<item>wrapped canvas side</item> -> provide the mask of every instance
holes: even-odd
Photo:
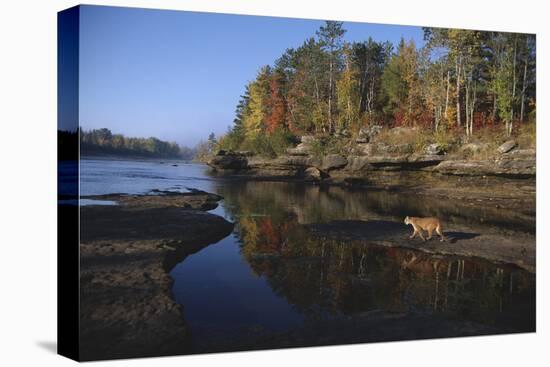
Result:
[[[78,117],[79,108],[78,104],[79,72],[79,7],[74,7],[58,13],[58,227],[58,247],[57,251],[58,271],[57,295],[58,307],[58,353],[72,359],[79,360],[79,208],[78,204],[79,196],[78,178],[79,168]]]

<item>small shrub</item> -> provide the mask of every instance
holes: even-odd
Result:
[[[423,132],[419,130],[414,136],[414,139],[411,144],[412,146],[413,152],[415,152],[419,153],[424,152],[425,148],[430,144],[432,143],[432,141],[431,137],[427,132]]]
[[[272,135],[268,136],[269,143],[273,151],[278,155],[285,153],[287,149],[293,145],[295,141],[294,135],[286,129],[281,128],[277,128]]]
[[[265,133],[259,134],[253,138],[246,138],[238,149],[250,151],[258,155],[270,158],[274,158],[278,155],[285,153],[286,149],[292,145],[295,139],[291,133],[285,129],[279,128],[269,135]]]
[[[448,152],[453,150],[458,144],[460,139],[456,132],[446,127],[440,127],[438,130],[433,132],[430,140],[434,143],[441,145],[444,151]]]
[[[324,157],[327,153],[325,146],[325,145],[322,140],[323,139],[316,139],[311,143],[310,147],[310,151],[311,155],[317,158]]]

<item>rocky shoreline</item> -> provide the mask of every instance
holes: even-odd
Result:
[[[87,197],[91,199],[112,200],[118,202],[116,206],[93,205],[80,207],[81,223],[80,268],[81,360],[88,360],[155,356],[181,354],[189,351],[189,333],[182,316],[182,308],[172,298],[172,279],[169,274],[170,270],[189,255],[229,235],[233,228],[233,224],[220,217],[203,211],[215,208],[222,197],[198,191],[189,193],[178,193],[156,192],[149,195],[132,195],[116,194]]]
[[[447,153],[446,148],[439,144],[430,144],[421,152],[415,152],[411,144],[388,144],[376,139],[379,130],[373,127],[363,132],[347,150],[347,154],[328,154],[321,156],[314,154],[314,147],[320,144],[320,138],[309,136],[301,136],[301,143],[276,158],[264,158],[245,152],[220,151],[207,162],[214,174],[226,177],[260,180],[293,180],[313,182],[322,185],[338,185],[357,188],[391,190],[429,196],[470,201],[514,209],[535,208],[536,170],[536,150],[521,148],[513,138],[495,148],[479,143],[466,143],[455,147],[453,152]],[[407,132],[407,128],[394,128],[389,132],[397,137]],[[463,158],[483,151],[482,158]]]
[[[476,233],[476,236],[465,238],[462,234],[471,232],[472,228],[456,226],[451,229],[457,235],[455,239],[442,245],[437,241],[408,241],[406,232],[410,229],[400,223],[392,222],[395,228],[384,234],[384,238],[370,239],[373,229],[369,222],[353,221],[341,221],[307,226],[317,235],[324,238],[335,238],[372,243],[384,246],[396,246],[415,249],[434,254],[466,256],[476,256],[498,262],[514,264],[530,272],[535,272],[536,168],[536,150],[524,149],[514,140],[509,140],[493,149],[478,143],[466,143],[453,149],[455,153],[448,154],[439,144],[429,144],[422,153],[414,152],[408,144],[397,144],[390,146],[376,139],[377,130],[365,132],[363,137],[359,137],[349,155],[329,154],[319,157],[312,153],[318,137],[304,136],[296,147],[287,150],[287,154],[271,159],[255,156],[247,152],[220,152],[207,163],[215,174],[223,177],[250,180],[281,181],[304,181],[323,187],[340,186],[355,192],[366,190],[391,192],[412,197],[421,202],[437,201],[448,206],[466,208],[472,213],[483,213],[483,218],[476,219],[492,221],[488,216],[493,213],[497,222],[502,218],[514,218],[508,226],[521,225],[508,233]],[[471,151],[476,152],[481,149],[487,152],[485,159],[464,158],[455,152]],[[404,128],[395,128],[393,134],[402,134]],[[420,213],[426,217],[437,213]]]
[[[446,175],[467,176],[492,176],[510,178],[536,178],[536,151],[532,149],[519,149],[515,140],[507,141],[496,149],[493,159],[461,159],[456,155],[447,155],[438,144],[429,145],[423,153],[412,152],[410,146],[403,148],[372,143],[356,144],[361,148],[350,149],[350,154],[328,154],[321,157],[312,154],[310,144],[313,137],[303,136],[298,147],[287,149],[287,154],[271,159],[254,156],[249,152],[233,152],[219,151],[207,164],[217,172],[268,177],[291,177],[315,179],[319,180],[342,176],[353,177],[364,177],[379,171],[421,171]],[[460,147],[462,151],[476,151],[480,149],[479,144],[470,143]]]

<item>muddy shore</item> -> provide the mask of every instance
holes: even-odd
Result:
[[[106,195],[88,198],[117,201],[118,206],[85,206],[80,208],[81,220],[80,270],[81,360],[89,360],[154,356],[181,354],[189,350],[189,333],[182,316],[182,308],[172,298],[172,279],[169,274],[170,269],[189,255],[227,236],[233,230],[233,224],[220,217],[203,211],[213,209],[221,198],[216,195],[200,192],[181,194],[170,194],[158,192],[153,195]]]

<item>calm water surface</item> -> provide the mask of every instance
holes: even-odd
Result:
[[[397,315],[411,321],[411,334],[390,335],[388,339],[415,338],[413,320],[429,318],[446,326],[433,336],[535,331],[535,276],[512,266],[496,264],[480,259],[428,255],[410,250],[366,245],[358,242],[314,238],[306,228],[308,224],[340,220],[380,220],[400,222],[405,215],[437,215],[447,223],[467,226],[473,230],[511,233],[515,230],[534,232],[534,225],[530,220],[490,209],[470,208],[440,201],[429,203],[401,195],[381,192],[348,191],[335,187],[327,188],[295,183],[271,182],[239,182],[208,177],[206,166],[192,164],[126,161],[81,160],[81,195],[116,193],[145,193],[153,189],[180,191],[194,188],[220,194],[225,198],[213,212],[236,224],[234,232],[222,240],[188,257],[171,270],[174,279],[173,294],[177,302],[183,305],[185,322],[190,326],[195,351],[211,351],[250,345],[259,340],[281,337],[315,326],[346,324],[349,320],[362,315]]]

